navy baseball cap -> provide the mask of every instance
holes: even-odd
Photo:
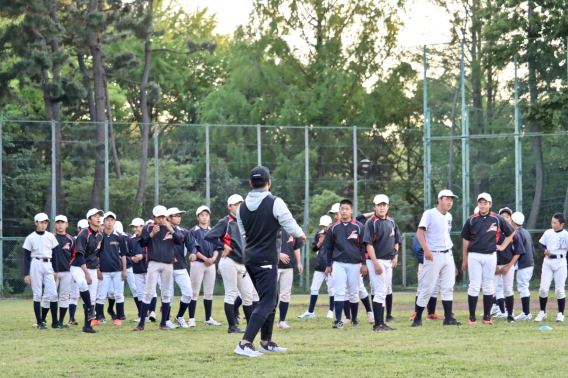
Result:
[[[272,179],[269,169],[263,166],[258,166],[254,168],[253,168],[250,173],[250,180],[251,182],[260,183],[268,183],[268,181]]]

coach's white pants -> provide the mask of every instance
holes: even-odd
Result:
[[[372,291],[374,294],[373,302],[385,304],[385,298],[388,293],[391,280],[392,280],[392,265],[391,260],[377,259],[382,269],[382,273],[378,275],[375,271],[374,263],[371,259],[367,259],[366,263],[369,275]]]
[[[494,290],[497,295],[497,300],[502,298],[507,297],[514,295],[513,285],[514,283],[514,274],[515,270],[512,266],[506,274],[498,274],[494,275],[493,286],[494,284]],[[496,265],[500,269],[506,265]],[[498,289],[502,284],[501,292],[500,294]],[[498,295],[501,294],[501,296]]]
[[[333,266],[335,291],[335,301],[344,301],[347,293],[350,303],[358,303],[359,299],[359,278],[361,277],[360,272],[361,264],[354,264],[338,262],[333,262]]]
[[[290,301],[292,288],[293,278],[293,268],[289,268],[285,269],[278,269],[278,279],[280,286],[280,301],[289,303]]]
[[[528,297],[530,296],[529,285],[530,285],[530,281],[533,275],[534,270],[534,266],[529,267],[517,270],[517,288],[521,298]]]
[[[74,282],[73,278],[70,272],[59,272],[57,277],[57,281],[55,281],[56,289],[59,289],[59,297],[60,307],[64,308],[68,308],[70,301],[70,297],[72,286]],[[50,308],[50,302],[48,296],[46,291],[42,298],[42,308]]]
[[[97,269],[88,269],[88,272],[92,281],[90,285],[87,285],[87,281],[84,273],[81,267],[71,266],[70,271],[77,285],[80,292],[89,291],[92,305],[94,306],[96,302],[98,283]]]
[[[431,297],[437,298],[438,295],[440,291],[440,278],[438,277],[433,291],[431,295]],[[419,283],[424,273],[423,264],[423,263],[419,263],[418,267],[417,278]],[[416,296],[418,297],[420,293],[420,285],[417,285],[417,291]]]
[[[30,273],[31,285],[33,293],[33,299],[36,303],[42,301],[42,285],[45,286],[45,292],[49,302],[53,302],[57,301],[57,291],[54,277],[54,273],[51,262],[45,262],[42,260],[38,260],[32,257],[30,269]]]
[[[103,278],[99,286],[97,296],[97,304],[104,304],[108,293],[110,288],[112,287],[112,291],[114,294],[114,298],[116,301],[116,303],[124,303],[124,282],[122,279],[122,272],[102,272]]]
[[[230,258],[221,258],[219,264],[219,268],[223,281],[225,293],[224,303],[234,304],[237,294],[236,289],[239,289],[242,300],[244,306],[248,306],[252,305],[253,297],[252,291],[253,287],[252,282],[246,270],[245,265],[236,262]]]
[[[543,261],[542,267],[541,282],[539,292],[539,297],[548,297],[548,292],[549,292],[552,280],[554,279],[555,289],[557,299],[561,299],[565,298],[565,287],[567,276],[567,263],[566,258],[556,259],[552,259],[545,257]]]
[[[446,253],[438,252],[432,252],[433,260],[424,260],[420,278],[419,279],[419,291],[417,305],[421,307],[426,307],[431,296],[432,296],[438,284],[443,301],[452,301],[455,282],[455,265],[452,250]]]
[[[138,296],[137,290],[137,286],[134,273],[132,267],[128,268],[127,269],[127,281],[133,298],[137,298]]]
[[[212,300],[213,296],[216,274],[216,269],[215,264],[208,266],[204,263],[199,261],[191,262],[190,271],[190,277],[192,289],[192,300],[197,300],[199,296],[202,282],[203,284],[203,298],[207,300]]]
[[[468,255],[468,268],[470,281],[468,291],[468,295],[479,297],[480,289],[482,289],[483,295],[494,295],[494,287],[493,280],[495,275],[496,263],[495,252],[490,254],[474,253],[470,252]]]
[[[312,280],[312,284],[310,288],[311,292],[311,295],[319,295],[319,291],[323,282],[325,281],[327,286],[328,296],[334,296],[335,292],[334,286],[333,273],[328,276],[326,276],[325,272],[315,271]]]
[[[186,303],[190,303],[193,294],[192,293],[191,282],[189,274],[186,269],[178,269],[173,271],[173,278],[170,289],[172,294],[172,299],[174,295],[174,281],[180,289],[181,293],[181,302]]]
[[[153,261],[149,261],[146,278],[146,284],[144,290],[143,303],[150,304],[152,299],[156,293],[156,285],[158,284],[158,280],[161,280],[161,293],[162,303],[171,303],[172,294],[171,289],[173,285],[172,283],[173,279],[173,264],[164,263]]]

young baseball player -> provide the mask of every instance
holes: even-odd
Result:
[[[453,194],[451,190],[443,190],[438,193],[437,206],[424,212],[420,221],[417,231],[417,239],[424,252],[424,260],[422,270],[422,275],[419,279],[419,293],[416,306],[416,314],[411,327],[422,327],[422,315],[439,281],[440,291],[442,295],[442,302],[444,309],[444,320],[443,325],[462,325],[452,316],[453,298],[453,290],[457,273],[452,252],[453,244],[450,237],[452,218],[450,211],[457,196]]]
[[[128,245],[128,241],[132,235],[128,233],[124,232],[124,228],[121,222],[117,220],[115,223],[114,229],[121,237],[121,249],[127,252],[126,258],[127,276],[126,283],[127,281],[128,285],[137,309],[139,310],[140,304],[138,298],[137,288],[130,254],[129,253],[130,250]],[[112,316],[112,315],[107,308],[107,312]],[[127,320],[125,318],[120,320]],[[113,316],[113,320],[115,319]]]
[[[98,254],[100,249],[103,248],[102,243],[103,236],[99,230],[101,217],[104,215],[103,211],[93,208],[87,212],[88,227],[80,232],[75,242],[71,264],[70,271],[77,284],[84,306],[85,321],[82,333],[99,333],[92,328],[91,323],[96,317],[94,305],[96,298],[96,292],[98,285],[98,279],[97,270],[99,266]]]
[[[32,287],[34,304],[33,305],[38,330],[48,329],[42,321],[41,311],[42,291],[42,287],[45,287],[45,292],[50,303],[50,307],[52,316],[52,328],[60,328],[57,313],[57,291],[55,282],[57,278],[57,262],[52,265],[52,259],[56,260],[57,256],[51,251],[58,246],[58,242],[54,235],[46,231],[49,219],[46,213],[40,213],[34,216],[34,222],[36,226],[36,230],[27,237],[23,245],[25,259],[24,260],[24,269],[25,273],[24,282]]]
[[[203,302],[205,313],[205,325],[222,325],[212,318],[212,304],[213,294],[216,276],[216,270],[215,263],[221,248],[205,240],[205,235],[211,228],[209,227],[210,219],[210,209],[206,206],[200,206],[196,211],[196,217],[199,224],[190,230],[198,244],[195,251],[196,260],[191,262],[190,275],[193,296],[189,306],[189,318],[188,327],[196,327],[195,317],[196,303],[203,283]],[[238,309],[235,308],[235,314]],[[235,322],[237,323],[236,317]]]
[[[72,290],[69,302],[69,325],[78,325],[78,323],[75,319],[75,315],[78,301],[79,297],[79,292],[76,281],[72,279],[73,283],[72,284]],[[89,225],[87,219],[83,219],[77,222],[77,232],[80,233],[84,229],[86,229]],[[77,236],[72,237],[74,245],[76,242]],[[72,248],[70,252],[72,256]]]
[[[492,197],[487,193],[480,193],[478,197],[479,212],[471,216],[466,222],[462,230],[461,235],[463,241],[463,259],[462,270],[469,270],[468,306],[470,314],[468,324],[477,324],[475,312],[480,290],[483,289],[483,305],[484,313],[482,321],[485,324],[493,324],[490,315],[494,291],[493,281],[497,264],[495,253],[503,251],[514,237],[514,228],[500,216],[490,211],[492,204]],[[505,233],[505,238],[502,244],[497,244],[500,233]]]
[[[553,215],[551,222],[551,229],[547,230],[542,236],[539,241],[542,250],[545,255],[542,266],[541,282],[539,290],[540,307],[540,311],[534,321],[541,322],[547,318],[546,309],[548,294],[552,280],[554,280],[556,295],[558,306],[557,322],[563,322],[565,318],[563,313],[565,308],[565,289],[567,274],[567,269],[566,254],[568,250],[568,232],[564,230],[565,222],[565,216],[561,213],[557,213]]]
[[[121,318],[125,317],[124,314],[124,282],[127,277],[126,259],[127,251],[125,250],[124,237],[115,232],[114,228],[116,217],[114,213],[109,211],[103,215],[104,226],[102,234],[103,238],[102,248],[99,251],[99,265],[98,274],[100,282],[98,290],[95,310],[99,321],[104,312],[104,306],[110,287],[112,287],[117,309],[116,317],[113,322],[118,326],[122,325]]]
[[[280,260],[278,264],[278,280],[280,284],[280,299],[279,308],[280,316],[277,328],[288,329],[292,328],[286,323],[286,317],[289,305],[292,289],[294,265],[297,263],[298,271],[300,275],[303,273],[303,267],[301,263],[300,255],[301,249],[304,245],[304,244],[300,238],[295,238],[290,235],[284,230],[282,230]]]
[[[514,212],[511,217],[513,226],[521,238],[524,245],[525,254],[520,256],[517,262],[517,272],[516,276],[517,284],[517,288],[521,298],[522,310],[521,314],[515,318],[516,321],[523,320],[531,320],[532,316],[530,312],[530,295],[529,286],[534,270],[534,247],[530,233],[525,229],[522,226],[525,220],[525,218],[523,214],[519,212]]]
[[[312,242],[312,251],[317,254],[312,283],[310,288],[311,292],[310,302],[308,310],[297,318],[315,318],[315,312],[314,312],[321,286],[324,281],[326,282],[329,298],[329,308],[327,318],[333,319],[334,301],[334,292],[333,275],[326,275],[325,272],[327,265],[326,261],[327,255],[321,248],[323,241],[328,230],[332,223],[332,219],[328,215],[324,215],[320,219],[319,225],[323,228],[317,232]]]
[[[374,315],[371,307],[371,303],[369,299],[369,295],[366,288],[364,283],[363,276],[361,276],[359,282],[359,297],[365,308],[366,308],[368,323],[374,324]],[[386,306],[382,308],[384,313],[386,307],[387,314],[386,319],[387,322],[394,322],[394,318],[392,316],[392,301],[393,297],[392,292],[392,275],[391,275],[386,297],[385,298]],[[365,226],[367,220],[373,216],[375,212],[370,212],[356,216],[355,219]],[[371,285],[371,301],[374,297],[373,289]],[[397,266],[395,262],[393,269]]]
[[[55,219],[54,227],[56,231],[54,235],[59,244],[52,250],[54,258],[52,260],[53,269],[57,272],[57,280],[55,281],[56,289],[59,289],[59,300],[60,304],[59,313],[59,320],[56,328],[68,328],[68,325],[63,322],[69,306],[70,297],[74,297],[76,302],[79,295],[77,286],[69,271],[70,267],[71,251],[73,248],[74,239],[66,233],[68,224],[67,217],[63,215],[58,215]],[[42,300],[42,323],[45,323],[47,313],[51,307],[47,293],[44,293]]]
[[[224,306],[225,312],[229,326],[227,333],[245,333],[241,329],[236,326],[234,315],[234,303],[236,299],[236,288],[238,287],[242,297],[243,305],[243,310],[248,324],[250,317],[253,311],[252,302],[252,289],[243,260],[245,241],[239,230],[236,217],[238,209],[244,198],[237,194],[228,197],[227,204],[230,213],[219,221],[216,225],[205,234],[205,240],[213,244],[219,248],[223,248],[221,259],[219,263],[219,268],[223,281],[225,291]]]
[[[389,208],[389,198],[385,195],[376,195],[373,201],[373,207],[376,213],[370,220],[366,222],[363,241],[365,244],[367,253],[366,262],[374,294],[373,303],[374,324],[373,331],[389,331],[394,329],[385,324],[383,316],[383,308],[385,304],[385,300],[392,278],[392,267],[395,263],[398,252],[399,245],[402,241],[399,229],[394,220],[387,215]]]
[[[353,208],[350,200],[346,199],[340,202],[340,220],[331,226],[326,235],[322,246],[325,250],[327,254],[327,261],[326,274],[330,275],[333,269],[335,290],[335,307],[336,319],[332,328],[343,328],[343,323],[341,320],[344,304],[344,298],[348,293],[351,310],[351,324],[355,327],[360,326],[357,317],[359,297],[358,293],[359,285],[359,278],[361,274],[365,275],[367,271],[365,263],[365,257],[363,241],[363,225],[352,218]]]
[[[168,214],[167,209],[160,205],[153,208],[153,216],[154,222],[146,226],[142,231],[140,243],[142,247],[148,247],[147,252],[147,258],[148,264],[146,282],[143,301],[141,305],[140,318],[140,323],[132,330],[138,332],[144,330],[146,317],[145,316],[149,309],[153,297],[156,292],[156,286],[160,278],[161,282],[162,316],[159,329],[165,331],[169,330],[166,324],[169,316],[169,311],[171,299],[173,294],[171,291],[173,276],[173,265],[175,258],[175,250],[174,245],[183,245],[183,236],[171,225],[167,219]]]
[[[515,231],[511,243],[502,251],[497,254],[497,265],[494,278],[494,287],[496,291],[500,281],[503,281],[503,291],[505,298],[505,305],[507,313],[507,323],[515,323],[513,311],[514,307],[514,292],[513,288],[514,278],[514,267],[519,257],[525,253],[524,246],[520,234]],[[499,213],[510,225],[512,212],[509,208],[504,208],[498,211]],[[499,234],[499,239],[498,243],[503,243],[505,237],[503,233]]]

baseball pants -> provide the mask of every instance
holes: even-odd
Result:
[[[382,274],[376,274],[375,269],[372,259],[368,259],[366,262],[370,280],[372,291],[374,294],[373,302],[380,303],[384,305],[386,296],[388,292],[392,278],[392,267],[391,260],[377,259],[382,269]]]
[[[249,281],[249,284],[252,290],[252,301],[254,302],[258,302],[259,300],[258,292],[257,291],[254,287],[254,285],[251,279],[249,274],[246,274],[248,275],[244,278]],[[236,295],[241,297],[242,300],[242,296],[238,287],[236,289]]]
[[[549,292],[552,280],[554,279],[555,289],[557,299],[561,299],[565,298],[565,287],[567,276],[567,263],[566,258],[556,259],[550,259],[549,257],[545,257],[543,261],[542,267],[541,282],[539,292],[539,297],[548,297]]]
[[[138,295],[138,299],[141,303],[143,301],[146,282],[147,273],[137,274],[135,273],[136,290]],[[157,294],[154,294],[154,297],[157,297]]]
[[[468,268],[470,281],[468,291],[468,295],[478,297],[481,289],[484,295],[494,295],[494,287],[493,280],[495,275],[496,263],[495,252],[488,254],[469,252],[468,255]]]
[[[445,253],[439,252],[432,252],[433,260],[424,260],[421,275],[419,278],[419,291],[417,305],[424,308],[426,307],[438,284],[443,301],[452,301],[455,282],[455,265],[452,250]]]
[[[59,272],[58,274],[57,281],[55,281],[56,290],[59,289],[59,297],[60,307],[64,308],[68,308],[70,303],[70,299],[72,287],[74,282],[72,274],[69,272]],[[50,308],[50,302],[47,293],[44,293],[42,299],[42,308]],[[77,296],[78,298],[78,291]]]
[[[364,277],[360,275],[359,284],[358,291],[359,289],[359,299],[364,299],[368,297],[368,292],[364,284],[363,278]],[[391,281],[392,279],[392,274],[391,276]],[[392,294],[392,291],[391,292]]]
[[[203,282],[203,298],[207,300],[212,300],[213,296],[216,274],[215,263],[207,267],[205,263],[198,261],[194,261],[196,262],[191,263],[190,270],[190,278],[192,289],[192,300],[196,301],[198,299],[201,288]]]
[[[137,298],[138,296],[137,290],[137,286],[134,272],[132,267],[128,268],[127,269],[127,282],[131,292],[133,298]]]
[[[529,267],[517,270],[517,277],[516,275],[517,283],[517,288],[521,298],[528,297],[530,296],[529,285],[530,285],[530,281],[533,275],[534,266]]]
[[[325,272],[315,271],[312,280],[312,284],[310,288],[311,292],[311,295],[319,295],[319,291],[323,282],[325,281],[327,286],[328,296],[334,296],[335,292],[334,285],[333,274],[326,276]]]
[[[146,283],[144,289],[143,303],[150,304],[152,299],[156,293],[156,286],[161,279],[161,293],[162,303],[170,303],[172,298],[171,289],[173,285],[173,264],[162,263],[154,261],[149,261],[146,278]]]
[[[430,296],[436,299],[440,291],[440,278],[438,277],[434,290]],[[418,282],[420,282],[421,278],[424,274],[423,263],[419,263],[418,268],[417,276],[418,278]],[[420,285],[417,285],[417,291],[416,296],[418,297],[420,293]]]
[[[237,292],[236,293],[237,286],[240,292],[242,300],[244,306],[248,306],[252,305],[253,298],[251,280],[244,265],[236,262],[230,258],[221,258],[219,264],[219,268],[223,281],[225,293],[224,302],[233,305],[235,301]]]
[[[30,276],[34,302],[42,302],[42,287],[45,286],[46,299],[50,302],[57,302],[57,291],[54,277],[54,273],[51,262],[45,262],[32,257],[30,269]]]
[[[280,284],[280,301],[285,302],[290,302],[292,288],[293,278],[293,268],[286,269],[278,269],[278,280]]]
[[[173,279],[171,283],[170,291],[173,299],[174,293],[174,282],[177,284],[181,291],[181,302],[186,303],[190,303],[193,295],[191,286],[191,282],[189,274],[186,269],[178,269],[173,271]]]
[[[350,303],[358,303],[359,299],[359,278],[361,277],[360,272],[361,264],[354,264],[338,262],[334,261],[332,269],[334,273],[335,295],[335,302],[344,301],[347,294]]]
[[[87,269],[92,281],[91,285],[88,285],[85,275],[81,267],[71,266],[70,271],[75,281],[80,292],[89,291],[91,299],[91,303],[94,305],[96,303],[96,299],[98,284],[98,278],[96,269]]]
[[[497,299],[501,299],[507,297],[513,296],[514,294],[513,286],[514,282],[514,272],[516,271],[512,268],[505,274],[500,274],[494,275],[494,279],[493,282],[494,286],[494,290],[497,294]],[[500,269],[506,265],[496,265]],[[500,294],[498,288],[502,285],[501,293]]]
[[[504,299],[505,297],[504,291],[503,276],[501,275],[497,275],[495,276],[499,276],[499,278],[497,286],[496,287],[494,283],[495,289],[495,295],[496,299]]]
[[[96,304],[104,304],[108,293],[110,288],[112,287],[112,291],[114,294],[114,298],[116,301],[116,303],[124,303],[124,282],[122,279],[122,272],[102,272],[103,278],[98,289],[97,298]]]

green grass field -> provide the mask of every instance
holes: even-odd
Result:
[[[307,307],[309,296],[293,296],[288,315],[290,330],[274,329],[274,341],[290,349],[287,353],[266,355],[255,359],[238,356],[232,352],[241,336],[227,333],[221,297],[215,297],[213,317],[223,323],[222,327],[204,327],[202,300],[197,304],[197,328],[159,331],[153,322],[141,333],[130,332],[134,324],[127,320],[121,328],[108,323],[99,326],[100,333],[95,335],[82,334],[79,327],[62,330],[39,331],[31,327],[35,323],[31,301],[15,300],[0,301],[0,377],[41,377],[52,376],[75,377],[150,376],[225,377],[360,377],[383,376],[497,376],[520,377],[524,376],[555,377],[566,376],[566,349],[568,334],[568,323],[555,323],[556,300],[549,298],[549,319],[541,324],[531,321],[508,325],[504,320],[496,320],[494,326],[467,324],[465,293],[456,294],[456,318],[466,324],[459,327],[443,327],[440,321],[424,321],[423,327],[414,329],[408,319],[412,312],[414,293],[395,293],[394,332],[371,332],[372,325],[362,321],[359,328],[332,329],[330,320],[326,318],[328,296],[320,296],[315,319],[296,319]],[[134,320],[135,308],[132,299],[127,299],[126,316]],[[538,331],[543,324],[553,327],[553,331]],[[537,314],[535,296],[533,292],[533,316]],[[360,314],[364,316],[364,308],[360,304]],[[477,313],[482,312],[480,302]],[[516,307],[521,308],[517,298]]]

